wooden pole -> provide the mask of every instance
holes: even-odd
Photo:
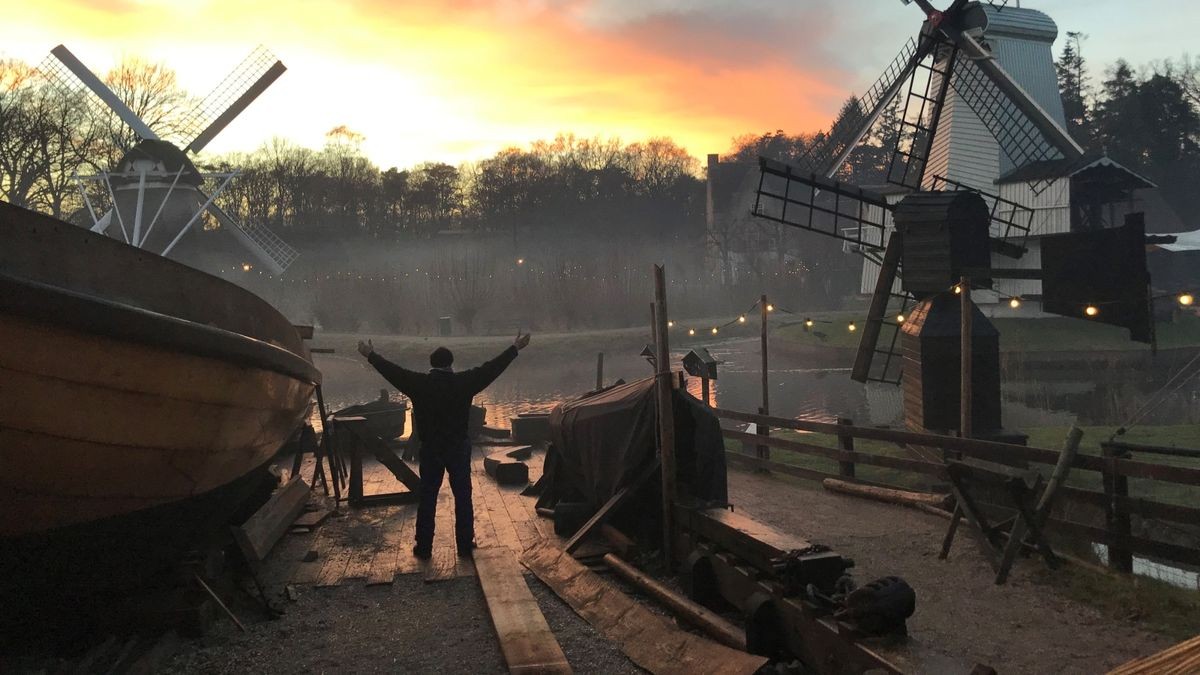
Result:
[[[603,383],[604,379],[603,375],[604,367],[604,352],[599,352],[597,358],[596,390],[599,390],[603,388]]]
[[[602,560],[620,576],[656,599],[683,619],[699,628],[716,640],[732,648],[745,651],[746,647],[745,632],[710,610],[681,595],[609,552]]]
[[[662,488],[663,560],[668,570],[673,569],[672,546],[673,531],[672,520],[675,497],[675,482],[674,431],[672,401],[672,387],[667,328],[668,312],[666,293],[665,269],[657,264],[654,269],[655,279],[655,298],[656,376],[658,437],[661,462]]]
[[[960,280],[960,312],[961,316],[960,337],[960,355],[961,359],[960,376],[960,436],[964,438],[970,438],[973,432],[972,427],[972,355],[973,351],[972,336],[973,307],[970,295],[969,277],[963,276]]]
[[[768,341],[767,332],[768,310],[767,296],[763,294],[760,299],[761,329],[761,341],[760,345],[761,357],[761,373],[762,401],[761,408],[763,414],[769,414],[768,358]]]
[[[768,302],[767,297],[764,293],[760,298],[761,333],[760,338],[761,366],[761,390],[762,403],[759,409],[759,415],[769,415],[768,350]],[[765,445],[759,445],[757,449],[757,455],[760,460],[770,461],[770,447]],[[757,430],[760,435],[769,436],[769,427],[759,422]]]
[[[708,377],[701,377],[702,393],[702,399],[705,405],[711,407],[710,394],[710,385]]]

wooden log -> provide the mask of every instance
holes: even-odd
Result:
[[[520,485],[528,483],[528,467],[524,462],[512,459],[507,452],[502,451],[485,457],[483,462],[486,473],[502,485]]]
[[[951,500],[949,494],[926,493],[870,486],[845,481],[833,478],[826,478],[821,482],[825,489],[835,492],[896,504],[912,506],[922,504],[941,509],[948,508]]]
[[[474,556],[475,566],[493,624],[500,642],[501,650],[510,673],[572,673],[571,668],[526,582],[513,553],[505,546],[476,549]]]
[[[749,675],[759,670],[768,660],[764,657],[747,654],[703,637],[686,632],[643,606],[561,550],[544,541],[524,551],[521,562],[552,589],[580,615],[619,647],[636,664],[658,675]]]
[[[309,496],[309,488],[298,475],[283,487],[276,490],[266,504],[240,526],[233,528],[233,535],[241,550],[250,560],[259,561],[264,559],[276,543],[287,531],[292,523],[303,510]]]
[[[746,651],[745,631],[736,627],[718,615],[695,602],[671,590],[661,583],[610,553],[603,556],[603,561],[620,576],[650,595],[686,621],[700,629],[719,642],[735,649]]]

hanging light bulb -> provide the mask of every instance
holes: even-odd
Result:
[[[1181,306],[1192,306],[1195,301],[1194,296],[1190,293],[1184,292],[1179,295],[1177,299]]]
[[[773,304],[768,304],[766,308],[768,312],[772,312],[776,309],[775,308]]]
[[[741,315],[740,317],[739,315],[738,322],[741,323],[745,323],[746,319],[745,315]]]
[[[711,333],[715,335],[718,334],[718,328],[716,327],[714,327],[711,329]]]
[[[903,323],[906,319],[905,314],[901,313],[896,316],[897,323]]]
[[[808,328],[812,328],[814,325],[814,321],[810,318],[806,318],[805,321],[805,327]]]
[[[250,263],[246,262],[242,263],[241,267],[244,272],[249,272],[253,267]]]
[[[1018,309],[1021,305],[1021,300],[1017,297],[1012,297],[1009,302],[1010,307],[1013,309]]]
[[[962,289],[961,285],[955,285],[954,288],[954,293],[957,294],[961,294],[963,289]]]
[[[1089,317],[1096,317],[1099,313],[1099,308],[1093,305],[1088,305],[1084,311],[1085,315]]]
[[[848,326],[848,331],[853,332],[857,330],[857,328],[855,322],[851,321]]]
[[[689,337],[690,336],[694,336],[695,334],[695,330],[696,329],[692,328],[688,330]]]
[[[673,320],[669,320],[667,325],[668,325],[669,328],[673,328],[675,324],[675,323]]]

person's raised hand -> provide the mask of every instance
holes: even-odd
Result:
[[[518,330],[518,334],[515,339],[513,344],[519,351],[528,346],[531,336],[530,334],[523,334]]]
[[[366,342],[359,341],[357,347],[358,352],[364,357],[369,357],[373,352],[373,344],[371,340],[369,340]]]

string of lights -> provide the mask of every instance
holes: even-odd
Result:
[[[717,335],[731,326],[747,323],[747,316],[760,306],[761,300],[756,300],[746,311],[723,323],[705,327],[690,326],[685,329],[689,337],[700,335]],[[1104,307],[1118,304],[1122,301],[1096,301],[1084,305],[1081,312],[1085,318],[1095,318],[1101,315]],[[1192,307],[1195,303],[1195,297],[1190,291],[1171,294],[1161,294],[1153,299],[1174,298],[1181,307]],[[1000,294],[997,300],[1007,303],[1011,309],[1016,310],[1023,306],[1024,300],[1020,295],[1009,296]],[[822,319],[815,319],[810,316],[804,316],[803,325],[805,330],[809,332],[817,324],[833,324],[838,322]],[[767,312],[771,313],[778,312],[798,316],[798,313],[772,302],[768,302]],[[897,326],[904,323],[908,318],[902,311],[892,319],[883,320]],[[941,292],[959,295],[963,292],[962,284],[954,284]],[[846,324],[846,331],[857,332],[859,325],[855,320],[848,320]],[[669,320],[668,329],[674,329],[677,325],[674,320]]]

